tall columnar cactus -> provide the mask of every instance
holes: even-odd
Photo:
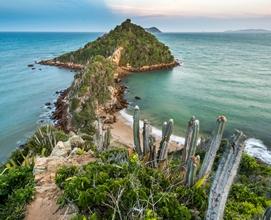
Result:
[[[165,136],[166,126],[167,128],[167,122],[164,122],[162,126],[162,137]]]
[[[163,124],[162,133],[163,135],[160,144],[159,153],[158,157],[158,161],[162,161],[166,160],[168,151],[168,145],[170,138],[171,135],[173,131],[173,123],[174,123],[173,119],[170,119],[167,123],[166,125],[165,123]]]
[[[102,151],[103,150],[108,149],[108,148],[110,144],[111,132],[109,127],[108,126],[105,130],[103,127],[103,124],[101,120],[102,119],[98,119],[95,123],[96,133],[95,131],[94,141],[98,151]]]
[[[217,119],[217,125],[214,131],[208,147],[209,147],[206,153],[202,164],[200,170],[199,174],[198,179],[200,179],[203,177],[205,177],[210,174],[216,155],[217,151],[219,148],[223,135],[224,130],[227,120],[225,116],[219,116]]]
[[[271,205],[270,207],[266,209],[265,214],[264,212],[263,220],[271,220]]]
[[[103,132],[101,119],[100,118],[96,121],[95,122],[95,127],[96,133],[95,131],[94,141],[98,151],[101,151],[103,147]]]
[[[150,151],[150,138],[151,132],[152,130],[150,125],[148,121],[146,120],[144,120],[143,131],[143,155],[147,155]]]
[[[194,185],[196,178],[197,169],[198,169],[200,162],[200,158],[198,154],[197,156],[193,156],[189,159],[187,167],[187,171],[186,178],[185,182],[188,187],[190,187]]]
[[[206,220],[218,220],[223,219],[223,217],[225,206],[229,192],[235,176],[236,176],[241,159],[242,154],[244,147],[245,136],[241,131],[236,131],[231,140],[229,145],[228,145],[226,150],[225,150],[221,159],[212,184],[209,196],[208,203],[208,209],[206,215]]]
[[[188,161],[191,157],[195,155],[197,144],[198,137],[199,131],[199,121],[193,116],[188,123],[188,125],[185,142],[182,155],[182,165],[185,166],[187,165]]]
[[[109,145],[110,147],[111,132],[110,128],[108,126],[107,129],[104,131],[103,136],[103,149],[108,149]]]
[[[149,156],[148,163],[151,167],[156,168],[158,164],[157,163],[157,155],[155,141],[156,141],[155,138],[156,137],[154,137],[151,135],[150,134],[149,141],[150,152]]]
[[[134,110],[133,121],[133,132],[134,142],[134,146],[136,151],[140,157],[142,156],[142,152],[140,140],[140,110],[138,106],[135,106]]]

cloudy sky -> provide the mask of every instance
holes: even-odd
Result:
[[[134,21],[146,27],[151,26],[156,26],[165,31],[175,32],[204,31],[221,31],[235,29],[241,29],[256,28],[271,29],[271,0],[0,0],[0,31],[107,31],[112,27],[128,17]]]

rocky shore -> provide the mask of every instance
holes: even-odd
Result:
[[[122,78],[131,73],[136,72],[148,72],[158,70],[167,69],[171,69],[181,64],[177,61],[166,64],[160,64],[149,66],[144,66],[139,68],[127,67],[118,67],[118,73],[115,77],[115,87],[111,89],[111,100],[104,106],[100,106],[97,112],[98,116],[102,119],[105,124],[112,124],[116,122],[116,117],[115,113],[116,113],[128,106],[127,100],[125,100],[124,95],[125,91],[127,88],[122,82]],[[56,127],[60,128],[67,132],[73,131],[73,129],[70,122],[71,118],[68,107],[69,105],[69,100],[68,96],[69,92],[69,88],[61,92],[55,104],[55,110],[52,115],[52,119],[54,120]],[[84,69],[83,65],[71,63],[63,63],[58,61],[50,60],[40,61],[39,64],[46,65],[55,66],[72,70],[80,71]]]
[[[43,65],[56,66],[62,68],[64,68],[74,70],[81,70],[85,67],[84,66],[80,64],[76,64],[71,62],[62,62],[54,60],[43,60],[37,63]]]
[[[180,65],[180,63],[178,61],[174,60],[174,61],[170,63],[154,64],[156,65],[147,66],[143,66],[139,68],[129,67],[130,66],[126,67],[121,67],[124,71],[131,72],[147,72],[159,70],[170,69]]]

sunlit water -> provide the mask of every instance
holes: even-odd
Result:
[[[174,131],[176,135],[183,136],[185,132],[187,122],[193,114],[200,120],[200,124],[202,135],[210,134],[215,125],[217,115],[223,115],[227,116],[228,120],[225,136],[228,137],[233,133],[234,129],[242,130],[249,138],[246,147],[246,151],[271,164],[271,154],[267,150],[271,145],[271,40],[271,34],[240,34],[218,33],[186,33],[184,34],[161,34],[157,35],[159,39],[167,44],[173,52],[176,58],[180,59],[183,63],[181,67],[174,68],[173,70],[161,71],[150,73],[135,73],[125,78],[125,82],[129,88],[126,96],[131,105],[139,105],[142,111],[142,118],[146,118],[150,120],[154,126],[159,127],[163,121],[172,118],[175,120],[175,127]],[[134,99],[135,96],[139,96],[141,100]]]
[[[67,51],[73,50],[82,46],[87,42],[94,39],[101,34],[95,33],[0,33],[0,162],[4,161],[12,151],[30,135],[31,135],[41,121],[48,121],[51,110],[44,105],[47,102],[53,102],[57,97],[55,92],[59,90],[64,89],[69,86],[73,79],[74,73],[66,70],[53,67],[45,66],[35,65],[35,70],[26,66],[32,64],[36,61],[43,59],[50,58],[61,54]]]

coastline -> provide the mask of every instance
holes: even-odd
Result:
[[[133,71],[128,71],[128,69],[123,69],[122,67],[118,67],[118,73],[115,77],[115,85],[111,100],[108,101],[112,103],[112,99],[116,99],[114,103],[107,106],[100,106],[97,115],[103,120],[105,124],[109,125],[112,129],[112,135],[113,141],[118,142],[130,148],[133,148],[132,116],[126,113],[125,109],[128,105],[128,103],[124,96],[127,86],[123,84],[122,79],[129,74],[133,74]],[[69,87],[59,95],[55,104],[55,110],[51,117],[54,122],[55,126],[61,128],[66,132],[73,131],[72,127],[70,126],[70,122],[68,110],[68,97]],[[271,153],[264,144],[260,140],[253,138],[249,138],[245,144],[245,152],[250,155],[267,164],[271,165]],[[171,141],[169,148],[169,152],[170,152],[182,149],[184,142],[184,137],[180,137],[172,134]],[[157,129],[156,127],[152,127],[153,134],[158,142],[159,142],[161,135],[161,130]],[[71,66],[70,64],[66,65],[62,65],[57,67],[80,71],[84,68],[77,69]],[[149,70],[144,69],[144,71],[134,71],[137,72],[145,72],[154,71],[157,69]],[[175,62],[175,66],[180,65],[176,60]],[[48,65],[42,61],[39,63],[44,63],[43,65]],[[161,66],[158,67],[161,69]],[[51,65],[55,66],[54,64]],[[142,121],[141,124],[142,127]]]
[[[122,110],[116,113],[116,122],[112,124],[112,131],[111,129],[112,138],[114,142],[120,143],[130,148],[133,148],[133,139],[132,120],[132,116],[128,115],[125,111],[125,109]],[[169,153],[181,150],[183,147],[184,142],[184,138],[178,137],[174,135],[172,135],[169,145]],[[152,127],[152,131],[158,145],[160,143],[161,137],[161,131],[154,127]],[[143,122],[141,121],[140,121],[140,126],[142,131]]]
[[[110,105],[99,106],[97,112],[97,116],[102,119],[104,123],[109,125],[112,129],[111,128],[112,137],[113,141],[117,142],[126,146],[133,149],[133,140],[132,121],[132,117],[125,112],[125,108],[128,106],[128,102],[124,97],[125,92],[127,88],[123,83],[122,80],[125,76],[134,72],[149,72],[164,69],[168,69],[173,68],[180,65],[180,61],[174,60],[173,62],[165,64],[159,64],[148,66],[144,66],[140,68],[124,67],[118,67],[117,72],[118,73],[115,77],[115,86],[113,89],[111,96],[111,100],[109,100]],[[69,87],[60,93],[55,104],[55,110],[52,114],[51,118],[54,122],[55,126],[62,129],[66,132],[73,131],[73,130],[70,124],[70,117],[68,107],[69,99],[68,101]],[[83,65],[71,63],[63,63],[58,61],[52,60],[47,60],[38,62],[38,63],[42,65],[56,66],[56,67],[79,71],[83,71],[84,67]],[[178,137],[173,134],[171,140],[169,144],[169,152],[177,151],[182,149],[184,142],[184,138]],[[159,143],[161,139],[161,131],[154,127],[153,128],[153,134],[156,139],[157,143]],[[141,127],[143,126],[143,122],[141,121]]]

